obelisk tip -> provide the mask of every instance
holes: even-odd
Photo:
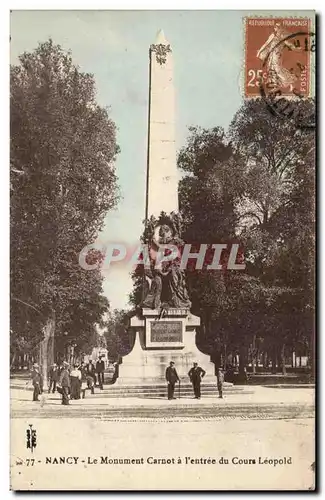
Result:
[[[168,45],[169,43],[166,38],[164,33],[162,29],[161,28],[157,34],[156,40],[156,44],[159,44]]]

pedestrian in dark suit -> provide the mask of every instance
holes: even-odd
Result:
[[[32,383],[34,388],[33,393],[33,401],[39,401],[38,397],[43,391],[43,378],[39,370],[39,365],[36,363],[34,363],[32,373],[31,371],[31,375]]]
[[[193,364],[193,369],[192,367],[188,374],[190,378],[190,380],[193,386],[194,393],[195,399],[200,399],[201,397],[201,381],[204,376],[205,376],[206,372],[200,367],[198,365],[195,361]]]
[[[91,358],[86,366],[86,374],[87,386],[91,391],[92,394],[94,394],[94,389],[96,382],[96,378],[95,367]]]
[[[79,370],[81,374],[81,379],[80,390],[83,400],[85,397],[85,396],[87,385],[87,381],[86,366],[84,362],[82,362],[78,369]]]
[[[224,378],[224,374],[222,368],[219,368],[217,374],[217,386],[219,394],[219,398],[223,398],[223,390]]]
[[[171,361],[169,367],[167,367],[166,372],[166,377],[168,388],[168,400],[177,399],[175,398],[174,397],[174,393],[175,385],[177,381],[179,382],[180,380],[176,370],[174,362]]]
[[[93,378],[94,384],[95,386],[96,382],[96,369],[92,359],[89,359],[89,361],[87,365],[86,366],[86,370],[87,376],[89,376]]]
[[[100,356],[96,364],[96,370],[98,381],[99,386],[102,391],[103,389],[104,379],[105,363],[101,356]]]
[[[52,389],[52,394],[53,393],[55,393],[57,383],[59,379],[60,374],[59,369],[56,363],[54,363],[51,367],[49,371],[49,386],[48,393],[50,393]]]
[[[68,367],[69,369],[69,365],[70,364],[65,361],[63,363],[63,369],[60,375],[59,384],[62,389],[62,404],[64,405],[68,405],[69,403],[70,383],[70,377]]]

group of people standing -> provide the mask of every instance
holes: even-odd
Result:
[[[193,387],[194,399],[201,399],[201,384],[202,380],[206,373],[198,364],[197,362],[194,362],[192,367],[188,373],[191,382]],[[166,376],[168,392],[168,400],[176,399],[174,396],[175,386],[177,382],[180,383],[180,379],[177,372],[175,364],[172,360],[166,370]],[[219,367],[217,374],[217,387],[219,395],[219,398],[223,398],[223,393],[224,375],[223,370]]]
[[[51,366],[48,376],[48,392],[55,393],[56,389],[62,396],[62,405],[69,405],[69,400],[85,398],[86,389],[89,389],[92,394],[94,394],[96,384],[103,391],[105,366],[105,361],[101,355],[95,364],[91,358],[88,363],[75,364],[71,370],[69,363],[65,360],[60,367],[55,363]],[[201,382],[206,373],[195,361],[192,367],[188,373],[193,389],[195,399],[201,399]],[[168,400],[176,399],[174,395],[176,382],[181,383],[175,365],[172,360],[166,370],[166,376],[168,391]],[[43,391],[43,379],[38,366],[35,362],[31,376],[34,389],[33,394],[33,401],[38,401],[39,396]],[[224,375],[223,371],[220,367],[217,372],[217,386],[219,398],[223,398]]]
[[[103,390],[105,366],[105,361],[101,355],[95,364],[91,358],[88,363],[74,364],[70,369],[70,364],[64,360],[60,366],[55,363],[51,366],[48,375],[48,393],[52,393],[59,392],[62,397],[62,404],[66,405],[69,404],[69,400],[85,398],[87,388],[94,395],[96,383],[102,391]],[[43,393],[43,378],[39,369],[39,365],[35,362],[31,376],[34,389],[33,394],[33,401],[39,401],[39,395]]]

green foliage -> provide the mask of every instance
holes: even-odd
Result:
[[[243,187],[237,182],[243,167],[234,155],[231,143],[227,142],[225,135],[221,128],[215,128],[210,131],[205,129],[191,127],[187,145],[181,150],[178,159],[179,168],[189,174],[180,181],[180,206],[184,222],[185,230],[183,237],[188,242],[206,243],[215,242],[215,237],[221,239],[234,237],[237,217],[234,210],[237,199],[241,196]]]
[[[103,327],[104,335],[109,359],[115,360],[119,360],[121,356],[124,356],[131,351],[134,339],[130,339],[128,329],[131,313],[125,310],[121,310],[115,309],[114,311],[110,311],[107,319]]]
[[[71,55],[50,40],[39,45],[34,52],[21,54],[19,64],[11,67],[11,86],[10,90],[11,126],[11,290],[12,296],[37,307],[39,314],[16,301],[12,301],[11,313],[12,339],[22,336],[37,343],[42,337],[42,329],[50,313],[55,315],[57,337],[67,334],[68,338],[77,341],[94,330],[93,326],[108,308],[108,302],[102,295],[102,278],[99,271],[84,271],[78,263],[79,254],[84,246],[94,241],[103,224],[105,215],[117,203],[117,189],[114,162],[118,150],[115,137],[115,126],[107,111],[96,103],[95,83],[92,75],[83,73],[73,63]],[[26,322],[33,315],[33,331],[27,329]]]
[[[233,241],[242,243],[245,249],[246,271],[228,271],[188,270],[187,275],[194,312],[202,318],[202,324],[197,341],[201,349],[210,354],[223,351],[226,346],[234,352],[242,352],[258,339],[260,348],[278,351],[282,345],[310,345],[310,337],[313,332],[313,278],[314,224],[313,215],[315,186],[314,181],[315,160],[314,155],[314,134],[311,130],[298,129],[292,120],[272,116],[262,100],[252,100],[244,103],[235,115],[227,135],[220,127],[209,130],[191,127],[187,144],[179,153],[178,164],[185,174],[180,184],[180,206],[184,221],[183,237],[187,243],[225,243]],[[309,102],[305,105],[310,107],[314,104]]]

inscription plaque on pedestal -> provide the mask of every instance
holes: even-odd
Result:
[[[147,319],[146,338],[146,346],[151,348],[170,347],[184,347],[183,340],[184,324],[183,320],[177,319],[163,320],[159,320],[152,318],[154,319]]]
[[[151,339],[150,337],[151,342],[182,342],[182,321],[173,321],[167,322],[159,321],[155,321],[151,323]]]

